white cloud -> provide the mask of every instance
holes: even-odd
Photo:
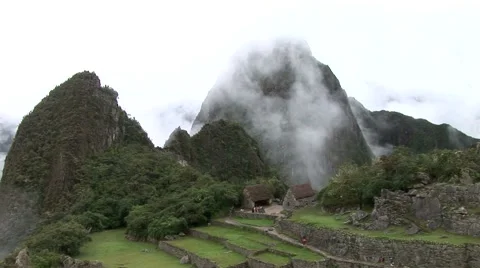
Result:
[[[480,68],[480,41],[477,32],[479,6],[473,1],[436,1],[434,5],[429,2],[400,1],[395,4],[378,1],[301,1],[243,1],[235,3],[228,1],[77,1],[41,1],[5,1],[0,4],[0,30],[2,37],[0,44],[0,72],[3,76],[0,91],[0,114],[18,121],[26,114],[54,87],[75,73],[86,69],[97,72],[103,82],[119,91],[121,105],[145,127],[156,144],[161,146],[172,130],[179,125],[190,130],[190,124],[175,113],[165,111],[185,102],[187,111],[196,111],[233,53],[248,40],[279,35],[293,35],[306,39],[318,60],[330,65],[349,95],[355,97],[370,109],[388,109],[427,119],[437,123],[447,122],[469,134],[480,137],[480,106],[476,105],[479,96],[480,80],[474,71]],[[411,101],[411,96],[424,96],[425,103]],[[385,103],[389,96],[395,96],[400,102]]]

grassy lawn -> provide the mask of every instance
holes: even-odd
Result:
[[[289,263],[290,261],[290,259],[288,257],[282,256],[268,252],[264,253],[262,253],[258,255],[254,256],[254,258],[264,262],[270,263],[276,265],[285,265]]]
[[[226,239],[233,244],[247,249],[256,250],[262,250],[271,247],[280,251],[288,253],[295,254],[295,258],[306,260],[322,260],[323,256],[307,249],[294,246],[272,238],[266,235],[236,228],[232,228],[216,226],[210,226],[195,228],[197,230],[216,237],[221,237]]]
[[[180,239],[167,242],[188,251],[192,252],[201,257],[207,258],[222,267],[226,267],[244,262],[247,259],[243,256],[226,248],[222,245],[211,241],[190,237]]]
[[[261,234],[248,231],[236,228],[232,228],[216,226],[210,226],[206,227],[199,227],[194,229],[208,234],[212,236],[224,238],[228,240],[231,243],[247,249],[254,250],[260,250],[265,249],[268,247],[265,243],[276,243],[277,241],[271,238]]]
[[[442,243],[447,243],[459,245],[466,243],[480,243],[480,238],[449,233],[443,230],[437,230],[426,233],[421,233],[413,235],[407,235],[404,228],[400,227],[390,227],[386,230],[380,231],[373,231],[365,230],[344,224],[346,220],[346,216],[337,216],[329,214],[326,214],[315,208],[309,208],[307,209],[299,210],[294,213],[290,220],[306,224],[312,225],[316,227],[322,227],[336,229],[340,229],[354,233],[372,237],[406,240],[421,240]]]
[[[97,260],[103,262],[107,268],[115,268],[121,266],[131,268],[137,267],[152,268],[160,267],[181,268],[186,268],[191,266],[180,264],[178,259],[162,251],[156,249],[155,245],[150,243],[134,242],[128,240],[124,238],[124,229],[118,229],[116,230],[111,230],[95,233],[91,235],[92,241],[84,245],[81,249],[81,253],[78,257],[79,259],[88,260]],[[142,252],[143,249],[148,249],[150,252]]]
[[[254,226],[263,227],[268,227],[273,226],[274,223],[273,220],[265,219],[252,219],[236,217],[235,216],[234,220],[240,223]]]
[[[290,245],[292,244],[281,243],[274,247],[274,249],[284,252],[294,254],[296,255],[293,258],[309,261],[319,261],[324,259],[324,256],[321,255],[311,251],[305,248],[301,248],[296,246]]]

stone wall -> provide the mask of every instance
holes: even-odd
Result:
[[[255,250],[251,250],[244,248],[240,247],[231,243],[227,241],[227,239],[209,235],[209,234],[201,232],[195,230],[191,230],[190,235],[193,237],[199,238],[201,239],[213,241],[219,243],[223,245],[227,248],[246,257],[251,256],[256,253],[258,253],[259,252]]]
[[[160,241],[158,244],[158,248],[164,251],[169,254],[174,256],[180,259],[181,258],[186,255],[187,255],[187,252],[184,250],[180,248],[174,246],[164,241]]]
[[[301,199],[297,200],[297,207],[303,207],[310,206],[314,204],[315,204],[316,200],[317,200],[317,196],[315,194],[314,196]]]
[[[199,256],[191,252],[189,252],[163,241],[160,241],[158,245],[159,248],[164,251],[170,254],[179,258],[181,258],[184,256],[188,256],[191,264],[193,264],[197,267],[208,268],[217,268],[217,265],[213,262],[208,259],[199,257]]]
[[[91,261],[75,259],[68,256],[64,256],[62,259],[62,268],[103,268],[105,267],[102,262],[95,261]],[[30,265],[29,268],[31,267]]]
[[[283,200],[282,205],[285,210],[291,210],[295,209],[296,205],[296,200],[290,188],[285,195]]]
[[[278,217],[277,216],[260,213],[256,213],[246,212],[236,211],[235,213],[234,211],[234,216],[242,218],[255,219],[269,219],[274,220]]]
[[[433,243],[422,241],[395,240],[383,238],[374,238],[351,234],[343,231],[323,228],[316,228],[286,220],[279,221],[279,231],[299,238],[303,234],[307,234],[308,244],[325,251],[332,255],[355,260],[376,263],[380,257],[384,257],[387,262],[391,256],[396,265],[412,267],[433,267],[437,268],[458,267],[480,267],[480,245],[474,244],[468,244],[459,246],[447,244]],[[345,263],[343,267],[361,267]],[[342,264],[337,261],[337,265]]]
[[[250,250],[233,244],[229,242],[225,241],[223,244],[225,247],[235,252],[247,257],[251,256],[257,253],[259,251],[254,250]]]
[[[190,236],[206,240],[208,240],[223,244],[227,239],[219,237],[208,235],[210,234],[206,233],[195,230],[191,229],[193,230],[188,231]]]
[[[480,236],[480,215],[477,213],[472,213],[468,210],[478,211],[480,208],[480,183],[475,184],[460,185],[444,184],[435,184],[414,189],[412,189],[408,192],[382,190],[381,196],[375,198],[375,207],[372,213],[373,224],[371,229],[382,229],[390,225],[401,225],[406,223],[410,219],[417,220],[425,223],[425,226],[432,229],[443,228],[448,231],[455,233],[473,236]]]
[[[252,258],[249,258],[248,261],[249,268],[292,268],[292,264],[290,263],[285,265],[279,266],[269,263],[264,262],[260,260]]]
[[[292,210],[298,208],[309,206],[310,206],[316,203],[317,197],[317,193],[313,196],[301,199],[296,199],[291,190],[292,189],[289,189],[286,194],[283,201],[282,205],[285,210]]]

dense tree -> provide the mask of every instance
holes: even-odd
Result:
[[[475,148],[471,148],[459,151],[451,150],[435,150],[428,153],[420,154],[414,154],[411,150],[404,147],[398,147],[391,155],[381,157],[370,165],[359,166],[350,164],[344,165],[326,187],[321,192],[319,196],[322,205],[326,208],[348,207],[368,205],[373,205],[374,197],[379,195],[382,189],[397,190],[407,190],[429,177],[429,183],[438,182],[444,182],[457,183],[461,177],[465,178],[468,177],[474,182],[480,181],[480,152]]]

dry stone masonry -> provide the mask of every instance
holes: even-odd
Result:
[[[375,199],[375,207],[372,213],[373,224],[370,229],[384,229],[390,225],[403,225],[414,222],[427,228],[431,229],[442,228],[450,232],[465,235],[480,237],[480,183],[476,184],[455,185],[449,184],[435,184],[413,189],[407,192],[382,190],[381,195]]]
[[[339,230],[324,228],[317,228],[287,220],[283,220],[279,222],[279,230],[284,233],[297,237],[306,234],[310,245],[339,257],[375,263],[380,257],[384,257],[387,261],[391,256],[396,267],[434,267],[438,268],[457,267],[480,267],[480,245],[476,244],[456,245],[436,243],[414,240],[407,241],[382,238],[377,238],[367,237],[346,232]]]

